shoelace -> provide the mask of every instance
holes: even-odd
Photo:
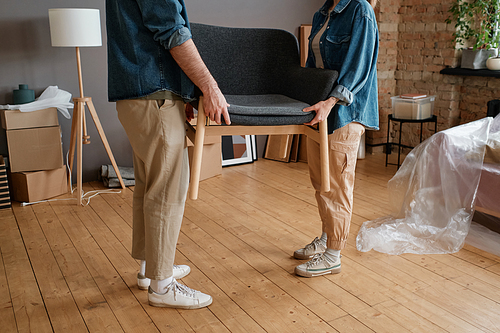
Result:
[[[178,283],[174,278],[172,282],[169,286],[167,291],[171,289],[173,289],[175,295],[178,293],[180,293],[186,296],[190,297],[194,297],[196,290],[194,290],[184,285],[179,283]]]
[[[314,247],[315,252],[319,247],[320,245],[323,246],[322,242],[321,241],[317,236],[311,243],[306,245],[305,249],[309,250],[310,249]]]
[[[325,257],[323,253],[318,253],[313,256],[311,260],[306,263],[308,268],[319,264],[324,260],[328,262],[329,264],[333,264],[333,263],[326,255]]]

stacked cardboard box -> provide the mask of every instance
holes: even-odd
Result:
[[[217,137],[209,137],[205,138],[203,149],[202,162],[202,166],[200,174],[200,181],[206,179],[222,174],[222,164],[221,145],[221,141],[220,136]],[[187,142],[190,168],[192,164],[193,155],[194,151],[194,145],[188,138]]]
[[[60,127],[58,121],[56,107],[30,112],[21,112],[17,110],[3,110],[1,114],[2,127],[6,129],[7,141],[8,146],[11,177],[11,188],[13,201],[32,202],[46,199],[63,194],[67,192],[67,181],[66,171],[63,161]]]

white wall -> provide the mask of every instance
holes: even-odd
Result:
[[[81,48],[85,96],[92,97],[118,166],[132,166],[132,152],[124,131],[117,118],[114,103],[107,102],[107,78],[105,20],[104,1],[100,0],[64,0],[24,1],[0,0],[0,87],[0,104],[12,103],[12,91],[21,83],[28,84],[30,88],[35,90],[37,97],[48,85],[55,85],[78,96],[78,84],[76,68],[75,51],[71,48],[53,48],[50,44],[48,9],[62,7],[97,8],[101,9],[101,18],[103,33],[103,46],[96,48]],[[284,29],[298,35],[298,27],[304,23],[310,23],[313,13],[323,4],[322,0],[185,0],[190,21],[218,25],[238,27],[267,27]],[[83,181],[96,180],[98,167],[110,163],[93,124],[88,116],[88,130],[92,143],[84,146],[83,159]],[[64,155],[68,150],[71,122],[60,115],[59,120],[62,128]],[[7,155],[7,149],[4,130],[0,130],[0,154]]]

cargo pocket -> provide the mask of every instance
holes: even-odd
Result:
[[[336,172],[342,174],[346,169],[348,165],[348,156],[347,152],[339,147],[331,146],[330,149],[329,154],[330,152],[330,158],[332,162]]]

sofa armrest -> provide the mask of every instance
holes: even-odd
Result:
[[[299,66],[288,69],[283,75],[281,83],[281,94],[301,101],[312,105],[322,100],[326,100],[337,83],[338,72],[334,70],[330,70],[314,68],[304,68]]]

